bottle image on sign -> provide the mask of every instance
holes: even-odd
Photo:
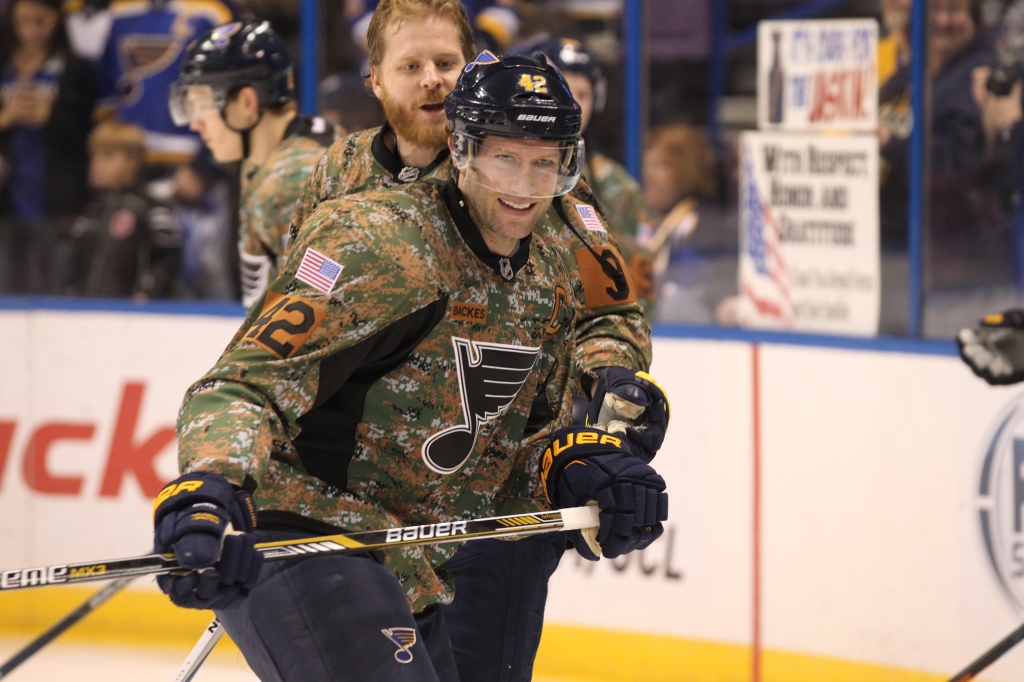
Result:
[[[768,119],[770,124],[781,124],[784,116],[784,74],[780,62],[780,44],[781,34],[773,31],[772,38],[774,43],[772,64],[768,78]]]

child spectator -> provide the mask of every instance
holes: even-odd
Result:
[[[153,204],[139,188],[139,178],[144,165],[145,141],[143,129],[135,125],[109,120],[98,125],[89,138],[89,183],[96,195],[73,225],[68,238],[61,248],[63,271],[62,294],[115,298],[133,297],[139,300],[170,297],[174,292],[174,279],[180,251],[177,227],[168,208]]]

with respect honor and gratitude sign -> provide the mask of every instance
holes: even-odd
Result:
[[[738,322],[743,326],[870,336],[877,333],[880,299],[878,162],[878,139],[867,135],[829,136],[778,133],[746,132],[741,135],[740,250]]]
[[[758,24],[758,127],[762,130],[781,130],[802,131],[828,129],[855,131],[874,131],[877,126],[878,93],[877,68],[878,24],[874,19],[837,20],[763,21]]]

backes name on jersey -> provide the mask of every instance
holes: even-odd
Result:
[[[386,542],[388,543],[421,539],[427,539],[467,534],[466,521],[457,521],[432,524],[406,528],[389,529],[386,534]]]

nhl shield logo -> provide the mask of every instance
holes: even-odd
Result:
[[[1024,423],[1024,394],[1020,394],[1012,401],[996,421],[984,448],[977,490],[978,517],[982,539],[987,558],[1004,593],[1019,614],[1024,614]]]
[[[437,473],[450,474],[462,467],[471,455],[481,426],[504,413],[527,380],[541,348],[496,343],[474,342],[468,339],[452,337],[455,352],[464,424],[450,427],[431,436],[423,443],[422,456],[427,466]]]

